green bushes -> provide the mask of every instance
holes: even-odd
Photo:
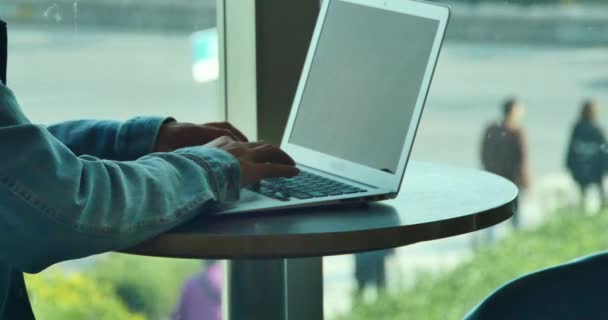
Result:
[[[352,309],[351,313],[339,319],[379,319],[422,319],[426,320],[439,319],[461,319],[469,310],[500,285],[514,278],[533,271],[565,262],[579,257],[608,249],[608,212],[589,217],[582,214],[573,214],[564,212],[557,213],[538,229],[514,233],[495,246],[484,248],[469,261],[465,262],[449,272],[440,275],[420,274],[412,287],[402,292],[390,293],[378,298],[374,304],[358,304]]]
[[[201,262],[197,260],[185,260],[142,257],[111,253],[99,257],[92,266],[78,272],[67,273],[59,267],[52,268],[38,275],[28,275],[26,279],[28,290],[37,319],[81,320],[85,319],[106,320],[146,320],[168,319],[180,296],[180,290],[185,280],[201,269]]]
[[[130,310],[144,314],[150,320],[167,319],[175,306],[180,296],[180,290],[185,280],[201,269],[201,261],[193,260],[158,258],[144,257],[113,253],[102,256],[100,260],[96,262],[95,266],[86,272],[87,276],[101,283],[111,284],[115,290],[116,294],[126,303]]]
[[[145,316],[129,311],[124,303],[115,293],[110,284],[101,284],[79,273],[66,274],[57,269],[53,269],[39,275],[26,275],[28,293],[37,319],[57,319],[68,320],[85,319],[108,320],[144,320]]]

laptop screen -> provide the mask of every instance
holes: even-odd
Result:
[[[289,140],[290,143],[373,168],[392,172],[396,172],[403,149],[406,137],[412,118],[440,21],[341,1],[332,1],[329,6]]]

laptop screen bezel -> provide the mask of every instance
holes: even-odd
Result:
[[[281,147],[302,165],[320,170],[334,175],[341,176],[376,187],[389,189],[395,192],[399,190],[415,136],[437,60],[440,52],[449,16],[449,10],[446,6],[411,0],[325,0],[321,9],[306,59],[283,137]],[[396,173],[389,173],[344,159],[339,158],[291,143],[290,140],[310,70],[314,60],[317,47],[327,16],[328,9],[332,1],[340,1],[422,17],[438,21],[438,28],[428,61],[421,87],[408,130],[397,168]]]

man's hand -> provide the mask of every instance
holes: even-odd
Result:
[[[295,167],[295,163],[293,159],[283,151],[278,148],[263,142],[245,142],[235,141],[229,137],[223,136],[205,145],[208,146],[218,148],[229,152],[239,160],[241,171],[241,187],[245,187],[253,185],[264,179],[282,177],[292,177],[298,175],[300,171]]]
[[[226,122],[218,123],[211,123],[199,125],[188,123],[180,123],[173,121],[164,124],[161,128],[158,135],[155,150],[155,152],[170,152],[182,148],[192,146],[198,146],[206,144],[218,138],[225,136],[230,137],[233,141],[242,142],[248,142],[247,138],[240,131],[230,124]]]

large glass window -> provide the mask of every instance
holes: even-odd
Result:
[[[25,111],[35,122],[50,123],[71,119],[93,118],[124,119],[138,115],[169,115],[187,121],[208,121],[223,118],[223,111],[219,110],[217,99],[217,70],[214,76],[204,75],[209,72],[200,66],[208,58],[217,61],[217,57],[208,57],[212,50],[210,41],[217,39],[213,32],[216,21],[215,0],[179,1],[109,1],[104,0],[84,1],[33,1],[3,1],[0,5],[9,25],[9,80]]]
[[[333,319],[460,319],[494,289],[515,277],[605,249],[603,191],[599,186],[604,164],[590,165],[586,161],[590,155],[604,158],[605,146],[581,140],[572,135],[574,127],[589,117],[593,126],[605,133],[608,116],[608,74],[605,67],[608,55],[608,6],[604,1],[582,0],[524,0],[512,1],[474,0],[468,1],[440,1],[452,8],[451,21],[413,152],[412,160],[431,161],[467,167],[515,173],[511,178],[521,189],[520,210],[515,223],[512,219],[488,230],[473,234],[400,248],[390,255],[368,256],[367,271],[372,276],[378,270],[373,261],[386,261],[386,285],[377,291],[374,285],[365,288],[361,296],[356,295],[355,257],[326,257],[326,310]],[[582,195],[577,170],[591,170],[597,183],[582,184],[587,192]],[[500,159],[482,159],[482,147],[509,159],[507,164]],[[510,151],[504,151],[504,145],[511,145]],[[582,112],[585,106],[595,111]],[[502,169],[506,164],[514,167]]]
[[[0,18],[7,21],[9,28],[9,62],[8,83],[17,96],[25,113],[33,122],[47,124],[74,119],[108,119],[123,120],[139,115],[172,116],[181,121],[202,123],[223,120],[224,112],[218,105],[216,7],[215,0],[149,1],[91,0],[84,1],[73,0],[2,0],[0,4]],[[213,273],[210,288],[221,288],[221,273],[216,264],[209,262],[146,258],[113,253],[59,264],[37,275],[27,276],[28,290],[38,319],[168,319],[171,313],[179,307],[180,296],[187,280],[199,281],[203,275],[199,272],[206,270]],[[220,297],[205,307],[209,310],[219,312]]]
[[[511,157],[509,169],[522,192],[518,218],[478,233],[357,256],[348,255],[324,258],[325,312],[327,319],[459,319],[494,289],[517,276],[605,249],[607,220],[604,199],[603,181],[606,149],[604,141],[596,144],[573,137],[573,129],[585,119],[603,133],[608,119],[608,4],[603,0],[436,0],[451,7],[452,18],[411,157],[415,161],[430,161],[494,171],[504,157]],[[146,1],[98,0],[1,0],[0,13],[9,23],[9,82],[31,120],[45,124],[80,118],[124,119],[139,115],[169,115],[185,121],[202,122],[221,120],[225,115],[218,103],[215,0]],[[112,254],[61,264],[36,276],[28,276],[28,286],[39,319],[66,319],[65,310],[79,319],[102,314],[111,319],[166,319],[177,306],[186,279],[199,280],[203,269],[217,281],[217,262],[207,262],[144,258]],[[483,158],[483,147],[505,154],[501,159]],[[592,170],[586,162],[591,153],[603,160]],[[580,163],[587,174],[594,174],[592,181],[581,181]],[[365,284],[354,275],[371,279]],[[505,142],[514,148],[504,152]]]

